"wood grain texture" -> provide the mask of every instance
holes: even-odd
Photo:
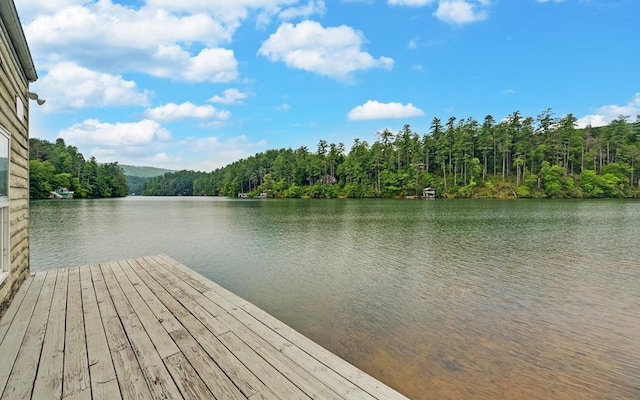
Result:
[[[406,399],[405,397],[319,346],[260,309],[167,256],[160,255],[39,273],[25,281],[0,321],[0,397],[10,399],[210,399],[332,399]]]

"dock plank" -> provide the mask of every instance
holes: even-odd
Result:
[[[164,255],[149,257],[166,268],[174,268],[199,281],[205,286],[209,288],[204,294],[237,318],[245,325],[255,327],[262,324],[268,327],[275,335],[271,334],[268,330],[261,330],[261,335],[268,337],[275,343],[281,340],[277,337],[287,339],[278,346],[283,351],[293,353],[293,357],[301,357],[301,364],[312,369],[313,374],[323,375],[327,383],[337,392],[348,398],[361,398],[398,399],[399,393],[323,348],[264,311],[180,263]],[[309,358],[305,355],[314,355]],[[287,342],[294,346],[289,346]],[[240,311],[244,310],[246,314]]]
[[[406,398],[362,371],[324,349],[251,303],[239,297],[166,255],[156,255],[87,266],[36,273],[25,281],[0,320],[0,399],[166,399],[271,400],[276,399],[377,400],[401,400]]]
[[[16,293],[11,303],[4,313],[0,319],[0,346],[5,338],[7,332],[23,301],[30,286],[33,281],[33,277],[28,277]]]
[[[139,263],[140,269],[136,271],[154,293],[192,335],[198,343],[242,392],[249,397],[261,391],[264,385],[247,367],[238,360],[236,356],[225,347],[211,330],[206,327],[203,322],[199,320],[194,316],[162,285],[155,278],[162,279],[147,263]],[[174,285],[168,285],[170,290]]]
[[[307,395],[284,376],[281,372],[276,370],[257,353],[250,348],[231,331],[219,337],[219,338],[229,350],[237,356],[244,365],[254,373],[257,377],[279,397],[285,399],[310,399]]]
[[[205,383],[216,399],[227,400],[242,400],[246,398],[238,388],[231,380],[209,356],[206,352],[186,329],[182,329],[171,332],[171,335],[179,346],[182,352],[200,376],[204,378]]]
[[[0,385],[0,396],[5,391],[6,384],[14,365],[17,356],[26,333],[27,328],[44,282],[45,274],[37,274],[29,283],[29,287],[24,299],[19,306],[16,314],[6,332],[4,339],[0,345]]]
[[[96,295],[90,268],[82,268],[80,271],[80,278],[85,326],[89,370],[92,398],[109,400],[114,399],[120,399],[121,397],[116,375],[108,345],[105,331],[100,314]]]
[[[177,353],[166,358],[165,362],[169,371],[173,377],[184,397],[188,399],[209,399],[214,398],[213,395],[195,370],[187,360],[182,353]]]
[[[162,360],[136,314],[118,283],[115,277],[112,269],[113,263],[101,265],[103,277],[111,295],[116,310],[122,323],[124,330],[139,363],[148,386],[151,392],[153,398],[165,399],[178,399],[182,398],[178,389]]]
[[[63,379],[63,398],[90,399],[91,397],[89,369],[83,313],[82,296],[81,292],[79,267],[69,268],[68,279],[68,284],[66,322],[65,345]]]
[[[163,359],[179,352],[178,347],[151,310],[148,305],[131,283],[122,269],[119,262],[115,262],[111,264],[114,275],[118,282],[132,309],[136,314],[159,355]]]
[[[122,270],[156,317],[163,325],[168,333],[170,334],[175,331],[183,329],[183,327],[171,312],[149,288],[145,282],[135,272],[132,265],[137,266],[134,260],[130,260],[120,264]]]
[[[63,367],[65,343],[65,331],[67,299],[68,269],[60,269],[57,274],[55,288],[52,300],[41,356],[41,362],[37,374],[31,398],[36,399],[58,399],[62,397],[63,372]]]
[[[114,305],[103,277],[101,269],[99,265],[94,265],[90,267],[97,300],[102,320],[114,367],[117,377],[121,395],[124,400],[145,400],[152,399],[152,396],[134,352],[131,347]]]
[[[181,282],[180,279],[168,272],[152,260],[145,259],[146,263],[142,261],[138,261],[138,265],[148,273],[155,277],[157,282],[167,282],[164,288],[188,310],[196,318],[217,336],[227,333],[229,330],[214,317],[226,311],[214,304],[209,304],[209,308],[204,307],[200,304],[192,299],[182,288],[176,285]]]
[[[14,365],[8,380],[3,394],[1,399],[28,399],[31,395],[32,389],[35,381],[48,321],[56,280],[57,271],[50,271],[46,276],[21,346]]]
[[[246,398],[234,384],[208,355],[170,311],[155,295],[134,271],[132,265],[141,268],[134,260],[128,260],[128,262],[120,263],[121,268],[156,317],[165,327],[188,361],[203,379],[212,394],[216,399],[241,400]]]
[[[227,328],[231,329],[236,335],[259,355],[281,373],[291,382],[307,394],[311,396],[317,394],[326,399],[339,399],[343,397],[333,391],[333,389],[317,379],[312,372],[316,371],[309,372],[307,363],[313,363],[312,358],[306,358],[301,361],[290,358],[283,354],[281,349],[292,345],[278,336],[276,342],[282,345],[280,349],[263,339],[229,314],[222,311],[217,311],[219,321],[223,322]],[[191,285],[194,279],[182,280],[183,274],[175,274],[172,279],[167,278],[175,285],[176,289],[180,289],[194,301],[206,308],[213,306],[217,310],[221,310],[219,306],[200,291]],[[353,389],[350,393],[348,389],[344,390],[344,394],[357,394]],[[260,333],[264,333],[269,329],[263,325]],[[167,264],[157,263],[158,269]],[[167,269],[165,276],[171,275]],[[373,399],[369,396],[364,398]],[[205,287],[201,282],[200,286]]]

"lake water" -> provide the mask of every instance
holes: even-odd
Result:
[[[255,304],[338,355],[414,399],[640,399],[640,201],[359,200],[242,200],[218,198],[163,198],[133,197],[113,200],[44,201],[31,203],[31,259],[33,271],[165,253]]]

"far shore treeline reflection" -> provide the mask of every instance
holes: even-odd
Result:
[[[306,148],[269,150],[238,161],[209,173],[189,171],[172,172],[147,180],[142,195],[176,196],[210,196],[251,197],[263,195],[288,198],[324,198],[347,197],[352,198],[420,196],[425,187],[435,187],[437,197],[476,197],[497,198],[518,197],[547,198],[609,198],[640,197],[640,116],[636,116],[635,122],[629,122],[630,117],[621,115],[607,126],[576,129],[577,119],[571,114],[556,119],[550,108],[534,118],[522,116],[518,110],[499,122],[489,115],[480,123],[472,118],[462,119],[451,117],[446,122],[434,117],[428,132],[421,137],[407,125],[397,133],[385,130],[376,134],[377,139],[373,144],[356,139],[348,152],[343,143],[335,144],[320,140],[315,153]]]

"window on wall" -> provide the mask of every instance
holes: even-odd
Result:
[[[9,223],[9,165],[10,143],[10,136],[6,130],[0,127],[0,281],[4,279],[9,271],[10,263]]]

